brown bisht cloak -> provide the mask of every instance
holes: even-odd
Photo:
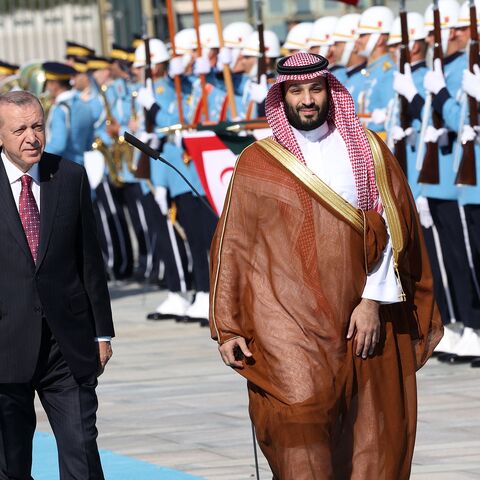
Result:
[[[354,208],[329,188],[324,196],[297,178],[277,159],[290,153],[271,140],[257,142],[246,149],[239,158],[212,245],[210,315],[212,337],[221,344],[239,336],[244,337],[254,358],[237,371],[248,380],[250,414],[256,429],[259,444],[277,480],[401,480],[409,478],[415,438],[417,409],[415,372],[426,362],[442,335],[442,327],[433,296],[432,278],[414,202],[403,174],[387,147],[372,132],[367,132],[375,162],[375,176],[390,227],[391,237],[405,298],[404,302],[381,306],[382,335],[373,357],[364,360],[353,354],[353,340],[345,340],[351,313],[360,302],[366,279],[366,272],[376,264],[386,244],[386,229],[382,217],[374,211],[364,213]],[[322,183],[298,161],[291,169],[301,168],[315,184]],[[318,161],[335,161],[333,157]]]

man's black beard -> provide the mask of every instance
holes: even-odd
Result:
[[[295,129],[299,130],[308,131],[313,130],[319,127],[326,121],[328,112],[328,102],[321,106],[318,106],[314,104],[310,105],[302,105],[296,108],[292,107],[292,106],[285,102],[285,110],[287,118],[289,122]],[[305,108],[315,108],[319,115],[315,118],[307,119],[303,120],[300,116],[298,109]]]

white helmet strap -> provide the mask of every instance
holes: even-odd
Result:
[[[339,59],[337,63],[342,66],[347,67],[352,53],[355,45],[355,42],[346,42],[345,45],[341,58]]]
[[[367,58],[370,57],[374,50],[380,37],[380,33],[374,32],[375,33],[371,33],[364,50],[358,53],[362,56]]]

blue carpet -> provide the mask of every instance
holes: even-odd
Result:
[[[157,466],[122,455],[116,454],[110,451],[100,450],[102,464],[106,480],[131,480],[135,479],[148,480],[203,480],[199,477],[195,477],[172,469]],[[33,460],[33,465],[32,474],[35,480],[59,480],[58,467],[57,452],[55,440],[51,434],[43,432],[36,432],[34,437]]]

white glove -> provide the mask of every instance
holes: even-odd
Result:
[[[424,88],[429,92],[435,95],[443,88],[447,87],[446,86],[444,75],[442,69],[441,60],[437,58],[434,62],[434,69],[427,72],[424,78]]]
[[[183,59],[181,56],[177,56],[172,58],[169,63],[169,71],[168,73],[171,78],[173,78],[184,73],[185,69]]]
[[[153,133],[149,133],[144,131],[140,133],[138,137],[140,141],[149,145],[152,149],[156,150],[159,148],[160,144],[160,140],[156,134],[152,132]]]
[[[426,143],[438,143],[439,146],[446,146],[448,143],[448,129],[444,128],[437,129],[430,125],[425,129],[425,134],[423,140]]]
[[[156,101],[155,96],[153,90],[153,84],[151,79],[147,79],[146,86],[139,89],[137,95],[137,100],[138,104],[147,110],[150,110],[153,105]]]
[[[464,70],[462,82],[462,89],[469,95],[477,100],[477,102],[480,102],[480,69],[478,65],[474,65],[473,69],[475,73],[471,73],[468,69]]]
[[[376,124],[382,124],[385,122],[386,118],[386,108],[382,108],[384,109],[374,109],[371,116],[371,122],[375,123]]]
[[[208,74],[211,70],[209,59],[204,57],[200,57],[195,60],[193,68],[193,74],[197,76],[203,74]]]
[[[223,65],[230,65],[233,61],[233,57],[231,48],[225,47],[224,47],[220,49],[218,56],[218,62],[223,68]]]
[[[461,137],[461,143],[464,144],[471,141],[477,141],[478,143],[479,137],[480,129],[479,125],[472,128],[469,124],[463,126]]]
[[[396,125],[391,128],[390,134],[392,138],[395,142],[398,141],[402,140],[406,138],[408,143],[412,144],[412,137],[416,138],[416,133],[414,129],[412,127],[408,127],[408,128],[404,130],[400,126]],[[413,142],[414,144],[414,140],[413,138]]]
[[[268,93],[267,78],[265,74],[263,74],[260,79],[260,83],[250,82],[249,87],[249,91],[250,99],[254,101],[254,102],[258,104],[262,103],[265,99]]]
[[[167,188],[160,186],[156,186],[154,196],[155,200],[159,207],[161,212],[163,215],[167,215],[168,213]]]
[[[183,149],[183,144],[182,139],[183,141],[183,136],[181,130],[176,130],[174,134],[174,143],[178,149]]]
[[[433,220],[429,210],[428,201],[426,197],[419,196],[416,200],[416,204],[419,215],[421,225],[425,228],[431,228],[433,225]]]
[[[412,77],[410,64],[406,63],[405,66],[405,73],[394,72],[394,78],[393,87],[396,92],[400,95],[404,96],[407,100],[410,103],[418,92]]]

